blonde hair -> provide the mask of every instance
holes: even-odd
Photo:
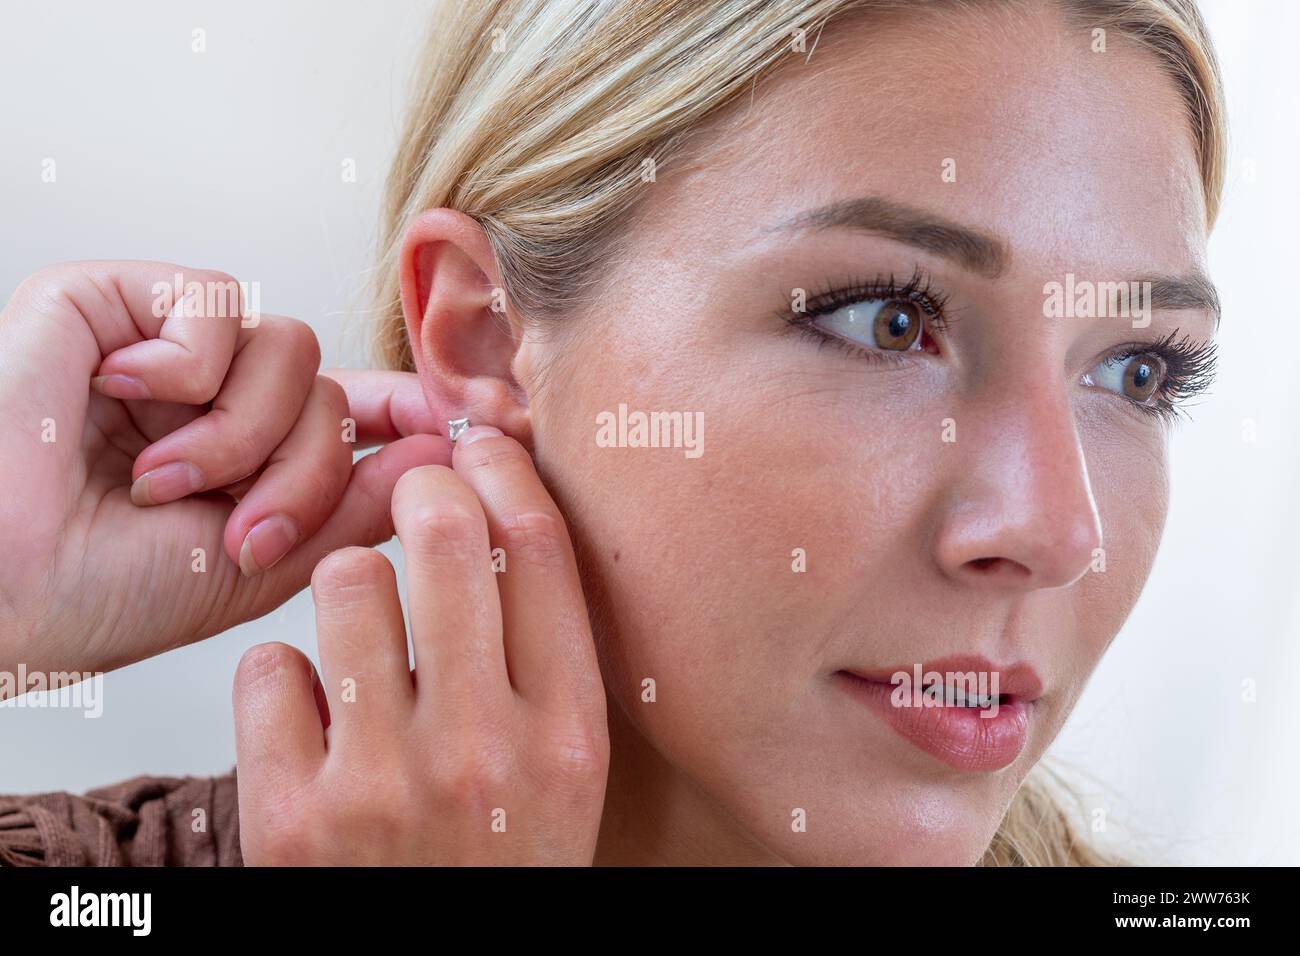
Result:
[[[477,220],[493,247],[508,306],[532,323],[558,317],[598,292],[603,258],[610,255],[642,191],[642,169],[648,159],[659,169],[683,155],[692,130],[793,55],[810,56],[828,20],[848,13],[909,10],[915,0],[538,0],[440,0],[417,76],[418,86],[388,182],[376,279],[379,320],[374,342],[381,365],[413,369],[400,300],[398,261],[404,235],[412,219],[425,210],[450,206]],[[1209,229],[1217,215],[1224,179],[1226,132],[1220,74],[1206,28],[1193,0],[1051,0],[1075,23],[1122,37],[1153,53],[1180,93],[1198,157]],[[1095,864],[1107,862],[1079,838],[1043,773],[1031,773],[1019,790],[983,861],[986,865]],[[967,0],[932,0],[926,6],[987,7]],[[800,36],[807,52],[794,52]]]

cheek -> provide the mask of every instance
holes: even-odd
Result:
[[[1160,544],[1169,503],[1169,473],[1166,441],[1147,433],[1128,435],[1121,433],[1121,438],[1089,443],[1084,436],[1091,483],[1102,527],[1105,570],[1091,576],[1106,580],[1112,615],[1119,614],[1112,635],[1135,603],[1148,577]]]
[[[884,573],[888,555],[918,549],[911,536],[924,496],[916,492],[914,475],[925,473],[926,456],[941,448],[936,435],[918,436],[908,414],[884,401],[874,428],[862,428],[861,381],[842,374],[829,384],[812,349],[782,339],[718,356],[697,348],[673,355],[658,351],[654,362],[618,363],[643,351],[624,346],[581,353],[562,389],[533,411],[540,465],[580,541],[589,596],[599,607],[602,664],[612,697],[626,705],[664,755],[681,757],[704,725],[754,740],[769,737],[797,699],[807,696],[827,658],[826,642],[839,627],[846,606],[868,597],[884,617],[902,590]],[[681,449],[598,447],[596,417],[622,404],[630,411],[676,411],[703,416],[702,455],[689,459]],[[659,707],[638,707],[645,679],[654,679]]]
[[[1145,434],[1127,434],[1110,421],[1106,435],[1090,431],[1087,420],[1080,432],[1089,468],[1089,478],[1102,528],[1102,548],[1085,577],[1076,585],[1069,607],[1064,609],[1075,623],[1067,646],[1061,648],[1061,691],[1052,702],[1059,722],[1063,722],[1099,662],[1134,607],[1149,576],[1159,548],[1168,507],[1169,491],[1168,464],[1164,442]]]

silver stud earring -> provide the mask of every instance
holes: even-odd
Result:
[[[448,437],[450,441],[455,442],[470,425],[470,421],[467,417],[448,421]]]

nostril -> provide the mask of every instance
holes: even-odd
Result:
[[[1023,565],[1013,560],[997,557],[973,558],[966,563],[972,570],[982,574],[999,574],[1015,576],[1028,576],[1031,572]]]

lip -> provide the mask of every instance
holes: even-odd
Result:
[[[927,661],[920,665],[921,674],[961,672],[997,674],[999,699],[995,716],[981,716],[981,709],[955,706],[896,706],[892,698],[897,685],[890,682],[893,675],[901,671],[914,676],[917,664],[902,665],[885,670],[847,669],[835,672],[846,690],[868,706],[905,740],[951,767],[966,772],[993,772],[1014,763],[1027,742],[1029,716],[1034,701],[1042,695],[1043,685],[1033,667],[1023,662],[1001,667],[980,656],[964,655]]]

